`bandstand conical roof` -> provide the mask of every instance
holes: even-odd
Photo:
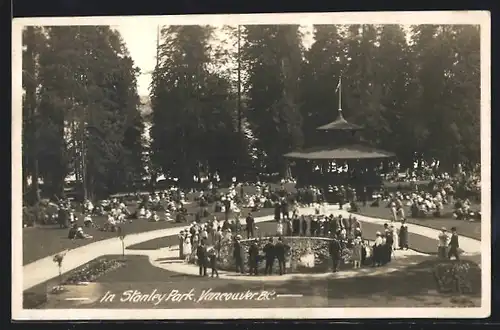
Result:
[[[336,130],[359,130],[363,129],[363,127],[349,122],[344,118],[342,114],[342,110],[338,110],[338,117],[333,121],[325,125],[324,125],[317,127],[317,130],[329,131]]]
[[[354,141],[351,142],[338,140],[334,138],[335,145],[320,146],[289,152],[283,156],[287,158],[307,160],[331,160],[335,159],[339,160],[360,159],[381,159],[395,157],[394,153],[370,147]],[[343,115],[341,105],[341,80],[339,80],[339,105],[337,118],[333,121],[325,125],[317,127],[317,130],[321,131],[338,132],[352,132],[346,134],[349,136],[353,136],[355,132],[364,129],[362,126],[348,122]],[[345,133],[340,134],[345,135]]]

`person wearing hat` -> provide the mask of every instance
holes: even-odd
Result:
[[[353,262],[353,266],[356,270],[356,268],[360,268],[362,259],[362,238],[358,237],[354,239],[353,243],[352,256],[351,258]]]
[[[389,230],[391,231],[393,239],[393,242],[392,247],[393,251],[400,249],[399,248],[399,237],[398,230],[392,224],[389,226]]]
[[[383,261],[383,250],[382,252],[383,246],[383,240],[382,235],[380,231],[376,231],[376,238],[373,247],[373,262],[372,266],[375,267],[382,265]]]
[[[438,257],[441,259],[446,259],[447,257],[447,250],[449,241],[449,237],[448,237],[446,228],[442,227],[440,232],[438,236]]]
[[[329,244],[329,250],[330,256],[332,260],[332,264],[333,272],[337,272],[340,263],[341,257],[341,246],[339,241],[336,235],[334,235]]]
[[[255,239],[253,239],[248,252],[249,273],[251,275],[258,275],[259,249],[257,243]]]
[[[70,229],[69,228],[68,237],[70,239],[74,239],[76,238],[76,234],[78,226],[77,223],[74,223]]]
[[[384,234],[385,238],[384,251],[384,263],[388,263],[391,261],[392,255],[392,249],[394,241],[393,234],[392,236],[392,231],[387,223],[385,223],[384,226]]]
[[[279,270],[279,274],[282,275],[286,273],[286,257],[285,259],[286,252],[289,247],[283,242],[283,238],[280,236],[277,243],[275,244],[274,249],[275,254],[277,261],[278,259]]]
[[[216,276],[217,278],[219,277],[217,260],[218,252],[214,247],[212,247],[207,250],[207,252],[209,261],[211,269],[211,277],[212,277]]]
[[[248,239],[253,238],[254,238],[255,220],[253,217],[251,212],[249,212],[247,217],[246,218],[246,227],[247,237]]]
[[[301,221],[300,234],[302,236],[307,236],[308,234],[308,230],[310,230],[310,226],[309,216],[302,215],[301,217]]]
[[[409,245],[408,242],[408,228],[406,224],[406,219],[403,218],[401,221],[401,224],[399,232],[399,245],[400,249],[403,249],[408,250]]]
[[[189,260],[193,251],[192,252],[191,234],[189,234],[186,230],[184,234],[183,247],[183,254],[182,258],[187,262],[189,262]]]
[[[196,250],[197,261],[199,268],[199,275],[202,276],[207,276],[207,269],[208,257],[207,248],[204,241],[201,241]]]
[[[455,260],[460,260],[459,255],[459,251],[458,253],[459,247],[458,236],[456,227],[452,227],[451,230],[452,235],[451,236],[449,244],[449,248],[447,256],[450,260],[452,256],[455,257]]]
[[[185,230],[181,230],[178,237],[179,239],[179,259],[183,260],[184,258],[184,242],[186,238],[184,231]]]
[[[265,257],[265,274],[267,275],[271,275],[272,273],[272,268],[274,263],[275,257],[274,245],[272,236],[271,238],[270,236],[268,243],[264,246],[263,250]]]
[[[233,246],[233,256],[235,261],[236,271],[237,272],[243,274],[244,274],[244,270],[243,259],[241,242],[241,235],[236,235]]]
[[[68,211],[62,203],[59,207],[58,212],[58,223],[61,229],[62,228],[68,228],[68,223],[69,213]]]

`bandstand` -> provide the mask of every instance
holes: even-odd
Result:
[[[349,122],[344,118],[341,106],[341,82],[339,82],[339,104],[337,118],[332,122],[317,128],[317,133],[321,135],[321,140],[326,142],[322,145],[291,152],[284,155],[291,167],[291,172],[297,180],[297,187],[313,185],[322,188],[326,191],[330,186],[350,186],[358,192],[362,192],[365,187],[368,194],[382,186],[382,179],[380,170],[385,161],[395,156],[392,152],[373,148],[362,143],[358,133],[364,129],[363,127]]]

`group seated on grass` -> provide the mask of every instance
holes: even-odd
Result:
[[[479,201],[479,193],[473,189],[473,186],[477,190],[480,183],[475,175],[468,175],[461,173],[454,177],[451,177],[445,173],[434,178],[427,187],[421,190],[408,191],[404,192],[400,191],[393,193],[386,190],[373,195],[374,200],[371,204],[372,207],[380,207],[381,202],[384,202],[388,208],[394,209],[398,212],[403,212],[403,206],[410,207],[410,214],[412,218],[424,218],[431,217],[438,218],[444,216],[445,205],[453,209],[452,217],[459,220],[480,221],[481,217],[481,213],[472,208],[473,204],[469,198]]]

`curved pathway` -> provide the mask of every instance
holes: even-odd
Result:
[[[389,266],[373,268],[366,267],[355,270],[345,270],[336,273],[328,272],[310,274],[310,273],[299,274],[299,273],[281,275],[253,276],[239,274],[232,272],[219,270],[219,277],[224,279],[250,281],[285,281],[302,277],[313,278],[346,278],[362,276],[375,276],[397,271],[402,269],[419,263],[429,256],[425,254],[411,250],[405,251],[395,251],[395,256]],[[199,275],[197,266],[193,264],[189,264],[177,259],[179,251],[178,248],[167,247],[156,250],[135,250],[133,254],[148,256],[150,262],[153,266],[167,270],[172,272],[195,276]]]
[[[116,237],[82,246],[68,251],[64,259],[62,268],[64,273],[70,271],[103,255],[120,254],[122,253],[121,241]],[[58,276],[58,269],[53,260],[53,256],[49,256],[44,258],[23,266],[22,276],[23,278],[23,290],[26,290]],[[179,233],[179,228],[184,226],[158,230],[135,234],[128,235],[125,239],[127,246],[162,237],[175,235]],[[481,254],[481,242],[470,238],[460,237],[460,244],[462,249],[468,254]],[[412,224],[408,224],[408,232],[436,239],[439,232],[438,230]],[[363,222],[373,223],[381,225],[389,221],[383,219],[378,219],[360,215],[355,215],[359,220]],[[344,216],[348,216],[348,212],[344,210],[338,210],[338,207],[332,205],[325,207],[325,212]],[[273,220],[274,215],[260,217],[255,219],[255,223],[265,222]],[[300,209],[300,212],[305,214],[314,212],[314,208],[308,207]],[[132,251],[126,250],[126,254],[132,255],[143,254],[138,251]],[[234,276],[239,279],[243,279],[243,277]]]

